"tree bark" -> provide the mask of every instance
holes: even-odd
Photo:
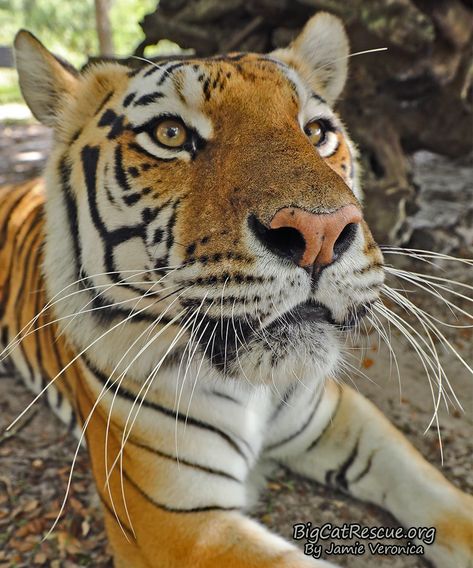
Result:
[[[99,43],[99,52],[101,56],[108,57],[112,57],[114,54],[114,49],[113,38],[109,14],[110,4],[110,0],[95,0],[96,27]]]

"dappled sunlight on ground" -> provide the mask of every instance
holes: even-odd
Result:
[[[15,183],[40,174],[45,162],[50,147],[51,135],[51,130],[39,124],[28,123],[20,124],[5,124],[0,122],[0,184]],[[0,113],[4,107],[0,105]]]

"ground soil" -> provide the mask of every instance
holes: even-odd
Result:
[[[41,402],[9,433],[4,429],[32,399],[31,395],[17,379],[7,376],[0,379],[0,568],[40,566],[65,567],[86,566],[101,567],[111,565],[100,511],[94,489],[86,452],[80,451],[65,512],[55,530],[42,541],[59,511],[77,441]],[[448,414],[443,406],[438,414],[444,453],[443,466],[441,462],[438,434],[433,426],[424,434],[434,408],[428,382],[420,362],[399,333],[392,331],[391,339],[399,366],[400,383],[394,366],[391,373],[389,351],[380,344],[373,329],[363,342],[364,351],[352,351],[358,362],[352,361],[367,377],[354,373],[350,380],[376,404],[413,443],[429,461],[441,469],[454,484],[471,493],[473,489],[473,474],[471,463],[473,452],[473,399],[472,376],[454,356],[440,349],[442,362],[465,412],[452,405]],[[327,522],[337,525],[354,522],[372,526],[396,525],[396,520],[374,506],[362,503],[279,470],[269,482],[255,513],[257,518],[286,538],[291,539],[293,523],[308,522],[319,526]],[[49,134],[41,126],[0,126],[0,183],[19,181],[39,170],[47,153]],[[340,556],[332,559],[341,565],[356,568],[423,568],[428,564],[418,557]],[[450,329],[447,336],[466,361],[473,362],[473,343],[471,329]],[[473,269],[457,262],[444,264],[442,275],[472,283]],[[430,313],[440,314],[439,301],[418,293],[411,297]],[[468,323],[465,318],[456,321],[446,308],[441,315],[457,325]],[[361,339],[354,346],[361,347]]]

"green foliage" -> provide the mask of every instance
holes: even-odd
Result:
[[[0,105],[10,103],[15,103],[22,102],[22,96],[18,84],[16,71],[13,69],[0,69]]]
[[[0,0],[0,44],[8,45],[12,43],[15,33],[21,28],[26,28],[35,34],[48,48],[77,65],[83,65],[89,56],[97,54],[98,44],[95,23],[94,0]],[[116,55],[129,55],[143,38],[139,22],[145,14],[155,9],[158,0],[112,0],[110,12]]]
[[[94,10],[93,0],[68,1],[54,0],[0,0],[0,18],[2,25],[0,32],[0,43],[11,44],[16,31],[20,28],[25,28],[31,31],[36,35],[52,50],[78,64],[83,63],[88,55],[95,52],[97,48],[97,42],[95,29]]]
[[[139,23],[145,15],[155,10],[158,0],[112,0],[110,15],[113,32],[113,37],[116,55],[121,56],[127,56],[131,54],[139,43],[144,39],[144,35],[139,25]]]

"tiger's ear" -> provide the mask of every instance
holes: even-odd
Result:
[[[289,64],[297,67],[297,61],[301,61],[311,87],[332,105],[339,96],[345,84],[347,76],[349,49],[348,38],[343,25],[340,19],[326,12],[320,12],[314,16],[307,22],[302,31],[287,49],[277,50],[274,55]]]
[[[17,34],[14,41],[14,50],[16,65],[19,77],[19,82],[22,94],[33,115],[45,125],[53,127],[57,125],[57,120],[60,109],[70,97],[74,94],[78,80],[78,73],[73,67],[59,59],[47,50],[37,38],[28,31],[20,30]]]

